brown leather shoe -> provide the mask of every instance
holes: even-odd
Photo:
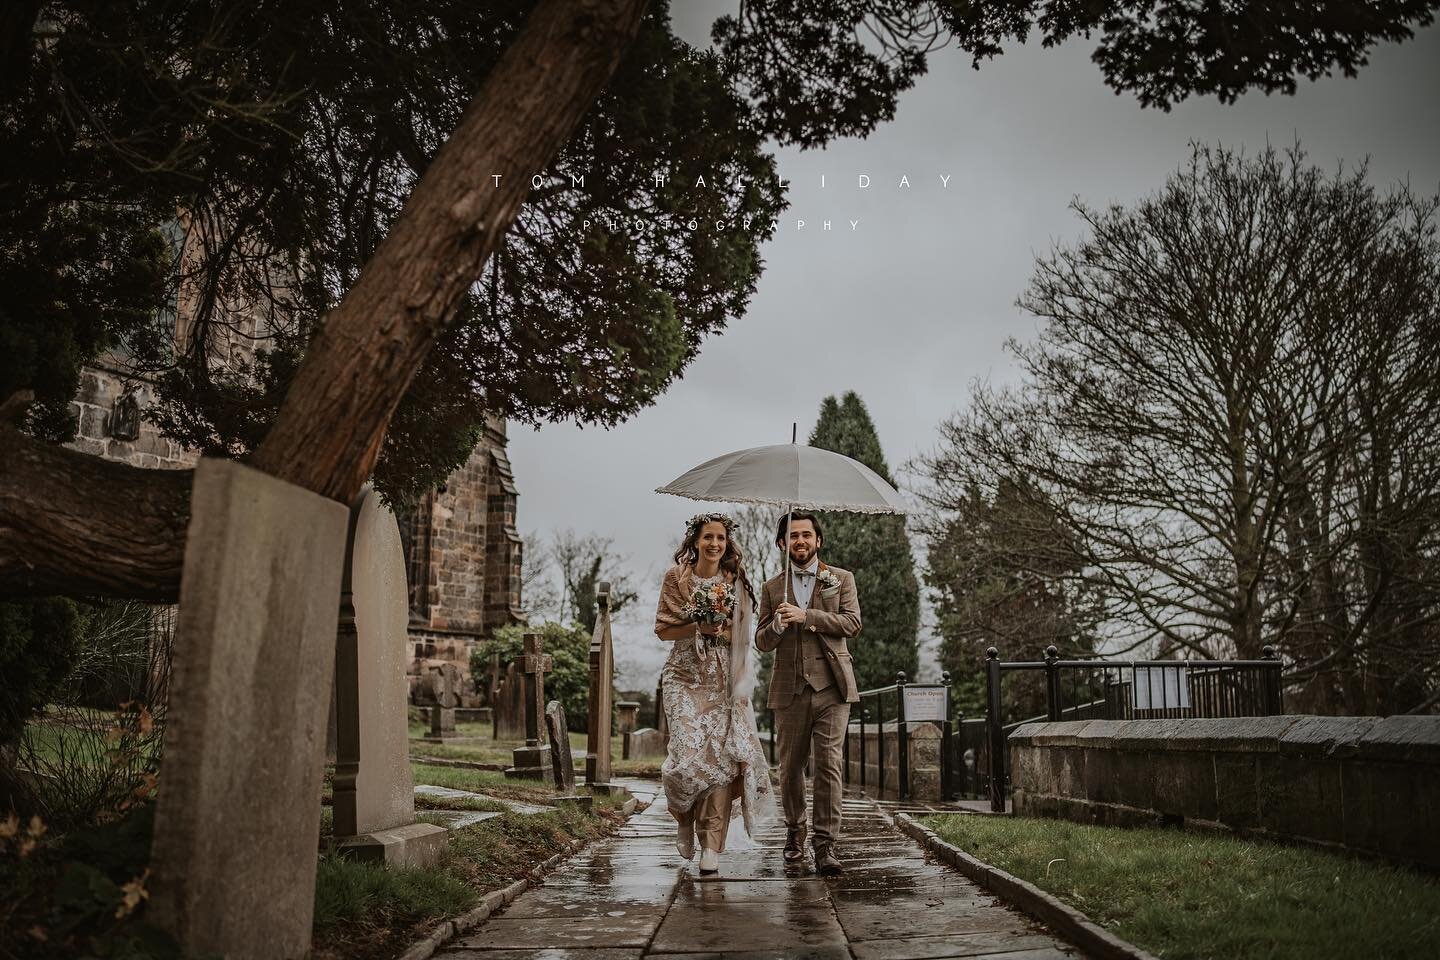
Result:
[[[783,859],[788,863],[798,863],[804,859],[804,845],[807,831],[805,825],[787,828],[787,837],[783,852]]]
[[[814,850],[816,871],[822,876],[838,876],[843,874],[844,870],[843,864],[838,858],[833,844],[817,845]]]

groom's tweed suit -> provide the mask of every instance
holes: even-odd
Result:
[[[841,822],[843,743],[851,704],[859,699],[846,640],[858,636],[862,623],[854,577],[846,570],[821,564],[840,580],[839,592],[828,598],[816,584],[803,624],[792,624],[778,635],[772,628],[775,609],[784,600],[786,571],[762,585],[755,643],[761,651],[775,651],[767,705],[774,710],[780,762],[781,791],[786,823],[793,828],[804,823],[804,770],[813,748],[814,772],[813,844],[821,848],[837,839]]]

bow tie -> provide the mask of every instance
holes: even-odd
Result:
[[[818,572],[806,570],[797,570],[794,575],[803,579],[812,578],[816,576]]]

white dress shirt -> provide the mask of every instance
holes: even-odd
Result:
[[[804,610],[809,606],[815,585],[815,579],[818,572],[819,558],[815,558],[804,570],[795,569],[791,575],[792,593],[796,605]]]
[[[808,608],[815,588],[816,576],[818,572],[819,560],[816,556],[806,568],[793,570],[791,574],[791,590],[792,602],[803,610]],[[778,618],[771,623],[777,634],[784,631]]]

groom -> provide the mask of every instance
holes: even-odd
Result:
[[[844,869],[834,849],[841,823],[843,743],[851,704],[859,700],[846,640],[858,636],[862,621],[854,579],[850,572],[824,564],[818,557],[824,539],[816,516],[798,511],[779,518],[776,541],[793,565],[763,585],[755,641],[760,651],[775,651],[767,704],[774,712],[780,759],[781,794],[788,831],[783,855],[787,863],[797,863],[803,859],[805,838],[804,772],[814,746],[813,841],[816,869],[823,875],[839,875]],[[786,576],[791,584],[786,601]]]

